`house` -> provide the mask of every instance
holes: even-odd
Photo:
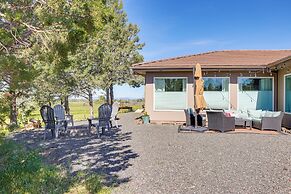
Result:
[[[280,110],[285,112],[284,123],[291,124],[291,50],[231,50],[227,51],[217,51],[191,55],[134,64],[132,68],[135,73],[145,76],[145,106],[146,112],[150,115],[151,121],[156,123],[165,122],[181,122],[185,121],[185,117],[183,109],[194,106],[193,69],[196,63],[200,63],[202,68],[204,83],[204,95],[208,108],[233,110],[248,109]]]

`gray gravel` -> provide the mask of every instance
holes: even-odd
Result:
[[[291,135],[236,134],[222,133],[177,133],[177,126],[167,125],[138,125],[133,121],[137,114],[130,113],[121,115],[122,129],[113,131],[100,139],[93,135],[86,134],[86,125],[80,126],[80,135],[75,137],[65,137],[55,140],[50,139],[43,141],[43,130],[27,131],[14,134],[11,138],[23,143],[30,148],[40,148],[46,160],[50,163],[65,166],[73,174],[82,171],[103,174],[107,185],[113,188],[113,193],[291,193]]]
[[[291,135],[285,135],[240,134],[205,133],[207,134],[195,133],[177,133],[177,126],[145,125],[138,126],[132,123],[132,119],[133,115],[128,114],[123,116],[123,132],[132,132],[132,138],[127,142],[131,145],[133,150],[140,156],[129,161],[133,165],[117,174],[122,178],[128,177],[130,181],[117,187],[115,193],[291,193]]]

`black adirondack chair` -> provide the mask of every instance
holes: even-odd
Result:
[[[57,137],[56,130],[56,126],[54,114],[54,110],[49,106],[47,105],[45,105],[41,107],[40,112],[41,115],[44,123],[45,123],[45,126],[44,139],[46,138],[46,134],[47,130],[51,129],[52,136],[53,138]]]
[[[54,109],[47,105],[45,105],[41,107],[40,111],[43,121],[45,124],[45,129],[44,138],[45,140],[46,132],[49,128],[50,129],[52,134],[53,139],[54,138],[58,138],[59,134],[61,131],[61,129],[63,133],[66,133],[67,131],[67,122],[64,120],[60,120],[55,117]]]
[[[100,127],[102,131],[101,134],[104,134],[105,129],[106,129],[110,130],[111,128],[110,118],[111,119],[112,108],[110,104],[104,103],[106,104],[102,104],[98,109],[98,118],[90,118],[88,119],[89,125],[89,131],[91,131],[91,127],[93,126],[96,127],[97,131],[97,132],[98,137],[100,133],[99,131]],[[95,124],[91,122],[94,120],[98,120],[98,123]]]

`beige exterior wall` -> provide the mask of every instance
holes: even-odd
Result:
[[[151,122],[157,123],[166,122],[185,122],[185,116],[183,110],[177,111],[154,111],[154,77],[188,77],[187,90],[187,97],[188,95],[187,103],[188,107],[194,107],[194,98],[193,77],[192,72],[147,72],[145,78],[146,82],[145,89],[145,107],[146,111],[150,116]],[[254,73],[250,74],[247,70],[246,72],[207,72],[203,77],[230,77],[230,85],[229,89],[230,95],[230,108],[234,110],[238,109],[237,104],[238,87],[237,83],[238,77],[254,77]],[[274,77],[274,109],[277,109],[277,78],[277,74],[273,73],[272,76],[266,72],[264,73],[256,73],[256,77]]]
[[[193,107],[194,105],[194,100],[193,96],[194,92],[193,83],[193,79],[192,72],[166,72],[162,73],[158,72],[156,73],[147,73],[145,79],[146,83],[145,88],[145,108],[146,112],[150,115],[151,122],[178,122],[185,121],[185,116],[183,110],[167,111],[155,111],[154,108],[154,77],[187,77],[188,82],[187,85],[186,90],[188,95],[187,96],[187,103],[188,107]]]
[[[286,62],[285,61],[285,66],[284,68],[279,70],[278,73],[278,109],[282,111],[284,111],[284,92],[285,88],[284,87],[284,83],[285,75],[290,74],[291,74],[291,60],[290,60]],[[289,68],[289,73],[288,71]]]

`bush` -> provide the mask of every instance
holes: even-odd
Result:
[[[97,174],[93,174],[91,175],[86,179],[85,184],[87,190],[91,193],[97,193],[101,191],[102,189],[101,179],[100,176],[96,175]]]
[[[10,132],[8,128],[0,127],[0,138],[2,138],[8,135]]]
[[[37,152],[33,151],[28,151],[22,146],[18,145],[11,141],[0,139],[0,156],[1,154],[0,163],[0,193],[64,193],[68,189],[69,183],[64,173],[63,175],[60,170],[52,166],[46,165],[42,160],[40,156]]]

